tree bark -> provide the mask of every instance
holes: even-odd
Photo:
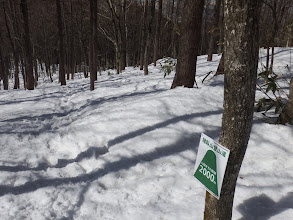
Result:
[[[1,33],[1,28],[0,30],[0,81],[3,80],[3,84],[4,90],[8,90],[8,74],[7,69],[5,63],[5,57],[2,45],[4,45],[3,42],[2,34]],[[0,87],[1,89],[1,85]]]
[[[56,0],[57,14],[58,24],[58,28],[59,46],[59,80],[61,84],[62,85],[66,85],[65,72],[65,62],[64,43],[64,39],[63,28],[62,13],[61,4],[60,0]]]
[[[219,33],[218,48],[217,53],[219,54],[223,53],[224,37],[224,0],[221,0],[220,10],[219,25]]]
[[[27,89],[30,90],[34,90],[34,84],[35,84],[33,72],[33,65],[32,48],[30,34],[29,24],[28,9],[27,4],[27,0],[21,0],[20,5],[21,11],[23,15],[23,20],[24,36],[25,56],[25,66],[27,82]]]
[[[209,220],[227,220],[232,218],[232,211],[235,188],[237,179],[247,146],[252,125],[253,115],[253,109],[255,98],[258,58],[258,19],[261,0],[244,0],[240,1],[230,0],[226,0],[225,9],[225,40],[224,51],[225,55],[224,62],[225,75],[224,84],[224,98],[222,124],[222,128],[220,136],[220,143],[224,146],[231,150],[225,174],[221,191],[220,199],[218,200],[207,192],[205,206],[204,219]]]
[[[120,67],[120,71],[125,70],[127,57],[127,40],[126,23],[126,0],[121,0],[120,5],[121,3],[120,10],[120,17],[119,15],[120,21],[120,25],[119,25],[121,37],[121,52]]]
[[[216,0],[215,7],[214,5],[214,10],[212,24],[212,30],[210,32],[210,36],[208,46],[208,56],[207,61],[212,61],[213,51],[214,53],[215,40],[217,36],[217,34],[219,27],[219,23],[220,13],[221,1],[223,0]]]
[[[140,52],[140,70],[143,70],[144,64],[145,45],[146,43],[146,35],[148,12],[148,0],[144,0],[144,8],[143,19],[144,21],[142,26],[141,35]]]
[[[150,59],[149,57],[150,53],[150,44],[152,33],[152,28],[153,20],[155,9],[155,0],[151,0],[150,10],[151,8],[151,10],[149,14],[148,15],[147,23],[146,38],[145,50],[144,59],[144,75],[148,75],[148,67]]]
[[[18,56],[16,43],[14,39],[16,37],[12,37],[12,36],[8,22],[7,13],[4,1],[2,3],[3,5],[4,15],[7,32],[9,40],[11,44],[13,55],[15,71],[14,72],[14,81],[15,79],[14,85],[14,89],[19,89],[19,60]],[[12,14],[11,8],[10,10],[11,14]],[[15,24],[15,21],[14,22]]]
[[[154,48],[154,52],[153,59],[154,66],[156,66],[156,62],[158,58],[159,54],[158,54],[160,42],[161,28],[162,12],[162,4],[163,0],[159,0],[159,8],[157,16],[157,20],[155,36]]]
[[[198,52],[200,45],[201,32],[202,16],[204,5],[204,0],[186,0],[185,3],[183,13],[181,33],[179,41],[179,52],[176,70],[176,72],[171,88],[172,89],[178,86],[182,86],[192,88],[194,85],[196,69],[196,60]]]
[[[90,36],[90,43],[89,54],[90,72],[90,89],[91,91],[94,90],[94,81],[96,80],[97,76],[96,54],[96,40],[97,16],[97,0],[90,0],[90,25],[91,29]]]

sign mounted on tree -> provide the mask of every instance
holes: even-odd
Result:
[[[222,185],[226,167],[229,158],[230,150],[224,147],[210,138],[202,133],[199,145],[195,167],[194,177],[214,196],[219,200]]]

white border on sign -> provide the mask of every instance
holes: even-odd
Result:
[[[203,184],[199,181],[206,189],[210,193],[219,200],[220,196],[220,195],[224,176],[229,156],[230,152],[230,150],[221,145],[213,140],[213,139],[202,133],[201,136],[196,160],[195,167],[193,174],[195,173],[208,150],[212,150],[215,154],[216,155],[217,177],[217,183],[219,196],[217,196],[212,192]],[[203,139],[208,140],[204,142]]]

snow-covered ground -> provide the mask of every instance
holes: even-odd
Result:
[[[61,87],[56,79],[53,83],[40,80],[38,88],[33,91],[16,90],[0,91],[0,220],[22,220],[26,219],[41,220],[49,219],[108,220],[194,220],[203,218],[205,190],[193,176],[194,167],[200,135],[204,133],[217,141],[220,133],[223,96],[223,75],[201,82],[207,72],[216,70],[220,57],[214,56],[214,62],[206,62],[206,55],[198,58],[197,82],[199,89],[178,88],[170,90],[174,72],[165,78],[159,67],[150,66],[150,72],[147,77],[137,68],[128,67],[121,75],[108,75],[108,71],[103,72],[96,83],[94,91],[89,91],[89,79],[76,78],[72,81],[67,81],[67,86]],[[237,184],[233,212],[233,219],[293,219],[293,131],[292,126],[277,125],[265,123],[260,113],[256,113],[250,141]],[[277,52],[275,64],[279,72],[290,77],[287,66],[292,68],[289,48],[279,48]],[[265,51],[261,51],[261,61],[265,63]],[[257,97],[263,97],[261,93],[257,91]]]

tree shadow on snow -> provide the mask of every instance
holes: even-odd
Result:
[[[108,143],[108,147],[110,147],[117,144],[136,137],[152,131],[157,129],[165,127],[171,124],[175,124],[181,121],[186,121],[190,120],[194,118],[201,117],[206,117],[212,115],[221,114],[222,112],[222,110],[215,110],[217,111],[212,111],[196,113],[181,115],[183,116],[178,116],[162,122],[140,129],[115,138],[109,141]]]
[[[275,202],[270,198],[267,195],[263,194],[259,196],[251,198],[245,201],[237,207],[237,210],[244,216],[240,219],[243,220],[267,220],[276,215],[288,209],[292,209],[293,207],[293,192],[290,192],[285,196],[281,198],[278,202]]]
[[[99,147],[91,147],[84,151],[78,154],[75,158],[71,159],[58,159],[57,165],[51,165],[45,162],[41,163],[36,167],[29,167],[21,165],[15,166],[0,166],[0,171],[14,172],[27,171],[37,171],[46,170],[49,168],[61,168],[66,167],[69,163],[79,162],[86,158],[90,158],[94,156],[96,158],[107,153],[110,147],[123,142],[144,134],[155,130],[161,128],[168,126],[168,125],[177,123],[181,121],[187,121],[197,117],[204,117],[215,114],[221,114],[223,110],[195,113],[178,116],[162,122],[131,132],[124,135],[119,136],[111,140],[109,140],[107,146]],[[214,134],[208,134],[211,136]]]
[[[85,183],[92,182],[108,174],[114,173],[122,170],[126,170],[139,164],[148,163],[160,158],[180,153],[189,150],[196,152],[195,144],[196,146],[199,140],[200,134],[188,133],[181,137],[181,138],[171,145],[164,146],[156,149],[150,152],[136,155],[131,157],[121,157],[117,161],[106,163],[103,168],[98,169],[89,173],[82,174],[78,176],[74,177],[58,178],[46,179],[42,179],[31,181],[19,186],[14,186],[0,185],[0,196],[8,194],[13,194],[15,195],[32,192],[38,189],[46,187],[55,187],[66,184],[70,184]],[[219,132],[220,128],[219,126],[214,130],[205,130],[206,134]]]
[[[61,127],[69,125],[73,121],[80,118],[88,108],[92,109],[96,109],[103,104],[106,103],[114,102],[118,100],[126,100],[129,98],[137,97],[137,98],[149,95],[160,93],[167,90],[161,89],[160,90],[129,93],[116,96],[104,97],[99,98],[87,101],[84,105],[78,106],[68,107],[68,109],[60,108],[57,112],[53,112],[36,115],[26,115],[9,119],[0,120],[0,122],[9,123],[4,126],[0,126],[0,134],[16,134],[20,135],[27,134],[36,136],[42,133],[47,132],[55,132]],[[58,123],[63,122],[62,126],[53,126],[56,121],[56,118],[60,119]],[[40,129],[40,120],[42,123],[47,122]]]
[[[0,171],[16,172],[25,171],[37,171],[46,170],[49,168],[61,168],[65,167],[69,164],[76,162],[79,162],[86,158],[90,158],[94,156],[95,158],[108,152],[108,149],[105,147],[91,147],[87,149],[87,150],[80,153],[75,157],[77,158],[69,159],[58,159],[58,161],[56,165],[51,165],[45,162],[41,163],[36,167],[32,167],[32,168],[25,166],[21,165],[15,166],[0,166]]]
[[[126,170],[138,164],[150,162],[160,158],[183,152],[188,150],[195,151],[194,145],[197,145],[199,140],[200,134],[190,133],[186,133],[178,140],[174,144],[161,147],[147,153],[140,154],[130,157],[121,157],[119,160],[105,164],[103,168],[98,169],[92,172],[79,175],[75,177],[44,179],[34,180],[18,186],[14,186],[0,185],[0,196],[2,196],[10,193],[16,195],[31,192],[44,187],[56,187],[64,184],[90,182],[94,181],[108,174],[117,172],[121,170]],[[117,144],[163,127],[182,121],[187,121],[197,117],[204,117],[215,114],[221,114],[222,110],[217,110],[215,111],[195,113],[187,115],[178,116],[163,122],[158,123],[115,138],[109,141],[107,146],[101,148],[95,147],[89,147],[86,151],[82,152],[73,159],[59,159],[57,164],[52,166],[45,163],[40,163],[36,168],[31,168],[24,166],[0,166],[0,171],[16,172],[21,171],[38,171],[45,170],[48,168],[61,168],[66,166],[71,163],[79,162],[86,158],[89,158],[93,156],[97,157],[108,152],[109,148]],[[220,127],[213,126],[213,127],[204,131],[213,138],[216,133],[219,133]]]

